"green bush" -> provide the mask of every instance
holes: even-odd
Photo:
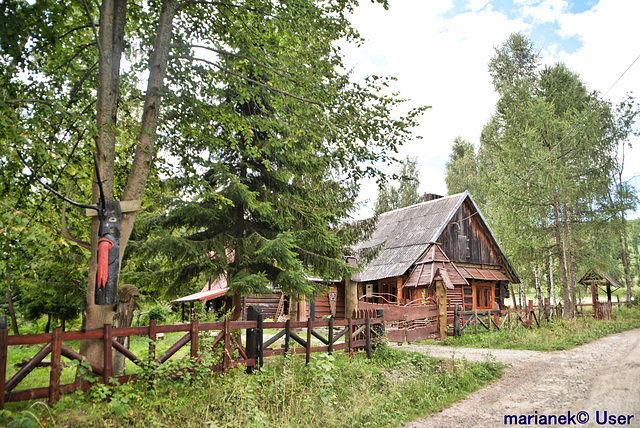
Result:
[[[166,305],[158,305],[151,308],[148,313],[144,314],[141,319],[141,325],[149,325],[150,320],[155,320],[159,324],[166,324],[169,320],[171,313],[171,307]]]

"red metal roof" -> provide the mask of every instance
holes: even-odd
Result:
[[[229,290],[229,288],[221,288],[223,289],[218,289],[203,291],[186,296],[180,298],[172,301],[174,303],[195,301],[199,300],[203,302],[225,295]]]
[[[502,271],[494,269],[487,269],[467,267],[463,267],[457,266],[460,273],[463,277],[467,279],[471,279],[491,281],[508,281],[508,279]]]

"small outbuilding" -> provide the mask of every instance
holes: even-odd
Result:
[[[578,282],[586,287],[591,287],[593,310],[593,315],[595,319],[600,319],[611,318],[612,302],[612,287],[616,288],[621,288],[622,284],[609,274],[592,268],[587,271]],[[607,294],[607,302],[599,301],[598,291],[599,289]]]

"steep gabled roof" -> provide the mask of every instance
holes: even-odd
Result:
[[[605,272],[592,268],[587,271],[578,282],[579,283],[587,286],[592,284],[601,285],[608,285],[612,286],[616,288],[622,288],[623,286],[620,282],[611,275]]]
[[[366,265],[360,275],[360,281],[364,282],[404,275],[411,266],[419,261],[431,243],[436,243],[447,226],[464,202],[468,200],[473,212],[481,219],[504,260],[506,269],[518,279],[504,252],[469,193],[466,192],[433,200],[397,210],[380,214],[376,228],[369,239],[355,246],[356,251],[375,247],[384,243],[376,258]]]
[[[455,285],[468,285],[467,281],[462,275],[457,267],[449,259],[437,243],[432,243],[422,257],[416,264],[403,286],[408,287],[428,286],[438,279],[442,279],[448,289],[453,289]]]

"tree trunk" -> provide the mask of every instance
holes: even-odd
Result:
[[[567,265],[569,276],[570,295],[572,307],[571,308],[571,317],[575,319],[576,313],[576,307],[577,301],[576,296],[575,273],[575,269],[573,261],[573,231],[571,222],[572,220],[570,214],[569,215],[567,206],[565,203],[564,212],[564,219],[566,234],[566,239],[565,244],[567,259]]]
[[[541,284],[539,264],[536,258],[534,262],[534,272],[536,288],[536,295],[538,303],[538,313],[539,311],[538,319],[542,319],[542,317],[544,306],[542,299]]]
[[[517,301],[517,297],[515,293],[514,292],[512,283],[509,283],[510,290],[513,301],[514,307],[517,311],[519,308]]]
[[[621,221],[622,229],[620,234],[619,239],[621,250],[621,257],[624,269],[625,281],[626,287],[627,305],[630,305],[632,292],[631,287],[632,285],[631,276],[629,250],[628,241],[626,219],[623,211],[621,217]]]
[[[123,285],[118,291],[118,303],[116,307],[116,313],[114,317],[114,327],[117,328],[130,327],[132,324],[136,302],[137,298],[140,294],[139,290],[133,285]],[[118,375],[124,372],[125,366],[125,356],[119,352],[115,352],[113,358],[113,374]],[[115,339],[126,348],[129,349],[130,336],[122,336]]]
[[[563,297],[564,313],[565,317],[571,317],[571,304],[569,294],[567,276],[564,254],[564,249],[561,235],[559,214],[556,201],[554,200],[552,204],[552,208],[554,217],[554,222],[553,226],[556,245],[556,249],[561,275]]]
[[[556,303],[555,288],[553,272],[553,261],[552,252],[553,251],[549,250],[549,272],[550,294],[550,299],[552,303],[553,306],[556,306],[557,302]]]
[[[96,140],[96,152],[98,156],[98,166],[103,183],[105,200],[113,200],[113,192],[116,128],[120,75],[119,71],[124,39],[124,31],[126,20],[126,0],[104,0],[100,10],[100,22],[98,44],[100,52],[98,93],[96,119],[99,134]],[[174,16],[177,9],[177,0],[163,0],[150,66],[148,84],[134,158],[122,200],[140,200],[144,192],[153,157],[157,123],[160,109],[161,93],[165,78]],[[106,324],[112,324],[114,313],[114,306],[95,306],[94,290],[97,267],[96,259],[99,221],[95,217],[92,222],[91,241],[91,258],[88,271],[88,282],[86,296],[86,329],[102,328]],[[101,340],[86,340],[81,343],[80,353],[99,365],[103,362],[103,349]],[[123,255],[136,218],[136,212],[122,214],[120,244],[120,260]],[[96,176],[94,171],[93,203],[97,203],[99,198],[99,189],[95,181]]]

